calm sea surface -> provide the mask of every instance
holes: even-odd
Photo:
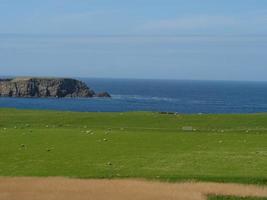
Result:
[[[91,111],[105,112],[140,111],[163,111],[185,113],[246,113],[267,112],[267,82],[235,82],[213,81],[185,81],[163,80],[137,80],[115,79],[81,79],[97,92],[103,91],[107,91],[112,95],[112,99],[105,99],[97,98],[87,99],[83,98],[79,99],[73,99],[67,98],[63,99],[49,98],[40,99],[34,98],[0,98],[0,107],[26,109],[36,109],[59,110],[93,112]]]

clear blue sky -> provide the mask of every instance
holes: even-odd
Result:
[[[236,80],[267,80],[267,0],[114,0],[0,0],[0,75],[29,76],[27,75],[46,76],[106,77],[119,78],[146,78]]]

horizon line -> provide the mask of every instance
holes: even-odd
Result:
[[[112,37],[116,38],[121,37],[267,37],[267,34],[87,34],[67,33],[59,34],[53,33],[0,33],[0,37]]]
[[[115,80],[113,79],[122,80],[151,80],[151,81],[155,80],[166,81],[202,81],[221,82],[262,82],[267,82],[267,80],[241,80],[243,79],[236,80],[230,79],[232,80],[220,79],[191,79],[183,78],[179,79],[169,78],[134,78],[124,77],[126,78],[118,77],[105,77],[81,76],[50,76],[44,75],[46,76],[32,75],[27,76],[23,75],[0,75],[0,79],[3,78],[12,78],[23,77],[40,78],[44,77],[57,78],[65,78],[84,79],[110,79]]]

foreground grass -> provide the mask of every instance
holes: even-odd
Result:
[[[142,112],[134,113],[83,113],[17,110],[13,109],[0,109],[0,176],[60,176],[86,178],[138,178],[157,179],[171,181],[177,181],[193,179],[205,181],[234,182],[267,184],[267,114],[243,115],[168,115]],[[193,127],[194,131],[182,131],[185,126]]]
[[[266,198],[250,197],[242,197],[226,196],[212,196],[207,199],[209,200],[267,200],[267,196]]]

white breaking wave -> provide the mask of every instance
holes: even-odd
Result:
[[[125,100],[132,100],[149,101],[158,101],[175,102],[180,102],[180,99],[175,98],[159,97],[153,97],[137,95],[111,95],[112,97],[112,99]]]

